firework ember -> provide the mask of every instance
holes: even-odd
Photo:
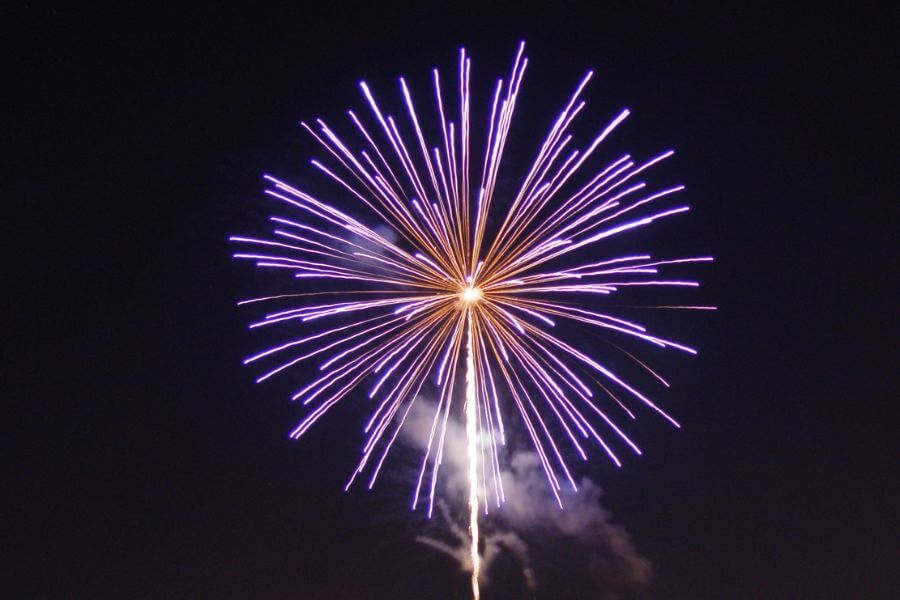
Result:
[[[518,47],[508,81],[498,80],[486,111],[485,146],[473,154],[469,56],[461,50],[453,90],[448,93],[437,70],[432,72],[436,140],[428,140],[407,81],[399,80],[406,115],[402,121],[384,112],[366,83],[360,84],[372,118],[347,111],[352,138],[339,134],[321,119],[301,125],[327,152],[328,162],[312,161],[360,213],[321,199],[268,175],[266,195],[283,205],[269,236],[229,238],[244,248],[233,256],[296,277],[299,292],[250,299],[239,303],[273,305],[251,328],[305,327],[303,334],[249,356],[244,362],[269,364],[256,381],[262,382],[305,361],[317,361],[319,372],[292,395],[307,411],[290,436],[298,439],[333,407],[365,384],[371,412],[365,425],[361,457],[346,486],[363,476],[371,489],[426,381],[435,383],[436,403],[426,447],[412,490],[412,506],[432,514],[449,418],[462,414],[466,429],[473,595],[479,597],[478,512],[504,503],[499,447],[507,442],[505,425],[514,413],[533,446],[556,502],[564,483],[578,490],[566,455],[587,460],[591,445],[620,467],[619,448],[639,454],[640,450],[617,420],[637,418],[629,404],[643,405],[678,428],[678,422],[648,396],[611,369],[605,359],[579,347],[554,328],[560,321],[692,355],[695,349],[654,334],[607,302],[616,293],[635,286],[696,287],[698,282],[659,274],[665,268],[710,261],[712,257],[655,258],[646,253],[605,254],[603,242],[689,211],[688,206],[677,201],[684,186],[652,187],[640,179],[650,168],[673,155],[672,150],[642,159],[626,154],[595,168],[588,162],[629,116],[627,108],[614,115],[584,147],[577,150],[569,127],[587,105],[581,97],[593,74],[588,71],[565,103],[513,194],[496,194],[500,167],[527,63],[523,44]],[[629,352],[621,351],[666,385],[665,380]],[[456,373],[465,360],[464,398]],[[309,280],[322,283],[320,291],[306,292]],[[667,303],[664,308],[711,309]]]

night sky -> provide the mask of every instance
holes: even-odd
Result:
[[[235,302],[273,281],[230,259],[227,234],[261,232],[267,212],[260,175],[271,172],[300,185],[317,180],[306,160],[321,154],[297,126],[299,119],[340,118],[346,108],[362,106],[356,83],[364,77],[382,98],[399,99],[396,75],[425,91],[432,66],[451,72],[461,44],[469,49],[483,110],[491,80],[507,73],[518,40],[526,39],[531,59],[513,132],[522,162],[583,71],[595,68],[585,123],[594,128],[625,105],[636,113],[613,142],[618,151],[675,149],[679,153],[654,182],[685,182],[693,210],[688,219],[634,237],[682,253],[713,253],[717,263],[689,270],[705,283],[696,300],[720,306],[718,313],[657,316],[663,330],[700,348],[700,357],[663,362],[675,385],[661,400],[685,426],[677,432],[646,411],[638,434],[645,454],[618,471],[598,459],[585,473],[605,490],[603,504],[653,566],[656,577],[638,598],[899,598],[897,379],[897,176],[896,99],[889,96],[891,19],[886,11],[829,12],[825,5],[784,13],[777,2],[752,10],[590,9],[571,4],[526,8],[510,3],[489,11],[455,4],[403,12],[310,6],[283,12],[250,4],[244,9],[88,9],[20,3],[4,19],[4,141],[12,150],[4,160],[4,326],[5,483],[3,596],[29,598],[466,598],[467,579],[449,559],[416,543],[413,536],[432,527],[407,510],[410,490],[400,471],[371,493],[340,491],[357,457],[359,411],[349,404],[296,444],[286,438],[301,413],[289,401],[292,380],[261,387],[239,360],[261,347]],[[541,583],[565,580],[572,563],[550,560],[538,565],[538,598],[601,598],[597,590]],[[485,599],[523,597],[512,578],[485,590]]]

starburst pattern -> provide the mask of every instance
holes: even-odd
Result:
[[[485,508],[503,503],[498,446],[506,444],[506,424],[514,413],[533,444],[556,500],[564,482],[578,489],[565,456],[588,457],[591,444],[620,466],[617,445],[639,454],[639,448],[612,416],[636,418],[630,405],[643,405],[678,427],[676,420],[630,382],[613,372],[600,357],[555,333],[558,320],[694,355],[695,349],[662,337],[605,306],[608,297],[633,286],[698,286],[697,282],[660,276],[662,267],[709,261],[710,256],[657,259],[645,253],[605,255],[603,242],[690,210],[676,200],[684,186],[652,188],[640,178],[674,153],[670,150],[641,161],[626,153],[597,169],[588,162],[629,116],[628,109],[616,114],[583,149],[573,149],[572,123],[586,106],[581,97],[593,73],[583,77],[544,137],[534,159],[514,193],[504,198],[495,193],[501,163],[527,63],[520,45],[508,81],[497,81],[488,113],[484,151],[472,154],[470,98],[470,58],[461,50],[454,90],[446,94],[438,70],[432,71],[436,143],[429,145],[407,81],[399,80],[406,113],[404,123],[385,113],[366,83],[359,84],[373,117],[369,122],[348,110],[352,138],[341,136],[321,119],[301,125],[327,152],[328,162],[311,161],[366,216],[358,217],[269,175],[266,195],[282,203],[286,212],[270,218],[275,227],[269,237],[231,237],[247,249],[233,256],[294,275],[302,292],[250,299],[240,303],[287,302],[283,308],[268,312],[250,328],[278,327],[291,322],[307,328],[305,334],[248,357],[244,363],[271,362],[258,381],[283,373],[304,361],[318,361],[319,373],[292,396],[308,409],[290,436],[299,438],[334,406],[366,383],[371,413],[364,428],[363,454],[347,485],[364,473],[371,488],[427,380],[435,383],[436,399],[431,429],[413,493],[413,509],[426,497],[430,516],[448,427],[460,388],[464,387],[468,446],[477,597],[477,489],[483,490]],[[665,380],[630,353],[620,349],[666,385]],[[466,363],[466,381],[457,383],[460,360]],[[670,308],[708,309],[713,307],[666,305]],[[501,213],[491,226],[492,206]]]

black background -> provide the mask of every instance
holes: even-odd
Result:
[[[618,472],[598,464],[589,474],[607,490],[606,505],[657,569],[649,598],[897,598],[898,543],[896,298],[890,294],[896,275],[896,100],[890,97],[890,14],[861,7],[845,14],[818,4],[785,12],[778,4],[687,9],[499,5],[490,10],[453,4],[400,11],[312,5],[281,11],[249,6],[152,10],[135,5],[92,9],[26,3],[14,7],[5,20],[6,155],[3,176],[5,285],[4,439],[11,444],[4,488],[4,589],[13,597],[238,597],[381,598],[465,597],[465,579],[448,560],[412,542],[421,522],[407,511],[407,488],[386,485],[372,493],[340,493],[356,446],[341,413],[296,445],[285,435],[298,416],[281,387],[256,387],[240,359],[258,347],[234,301],[266,282],[228,258],[227,234],[261,230],[263,216],[260,173],[271,172],[302,184],[313,178],[306,161],[315,150],[295,126],[299,118],[338,117],[347,106],[360,106],[356,81],[367,78],[383,98],[396,97],[396,74],[425,89],[431,66],[450,71],[460,44],[472,52],[477,86],[507,71],[517,40],[526,39],[531,60],[515,131],[532,144],[578,76],[589,67],[598,71],[589,103],[591,127],[623,105],[636,111],[617,148],[678,149],[664,176],[687,183],[694,212],[669,234],[677,247],[716,254],[717,264],[701,271],[705,299],[721,310],[672,326],[702,350],[700,358],[679,362],[669,403],[685,428],[650,427],[641,438],[646,455]]]

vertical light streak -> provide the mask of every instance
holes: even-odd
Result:
[[[477,459],[478,451],[477,444],[478,440],[477,431],[477,406],[474,357],[471,306],[471,301],[466,309],[467,313],[466,403],[465,409],[468,464],[470,525],[469,530],[471,538],[472,582],[473,598],[478,600],[480,596],[478,580],[480,567],[478,517],[478,486]]]

